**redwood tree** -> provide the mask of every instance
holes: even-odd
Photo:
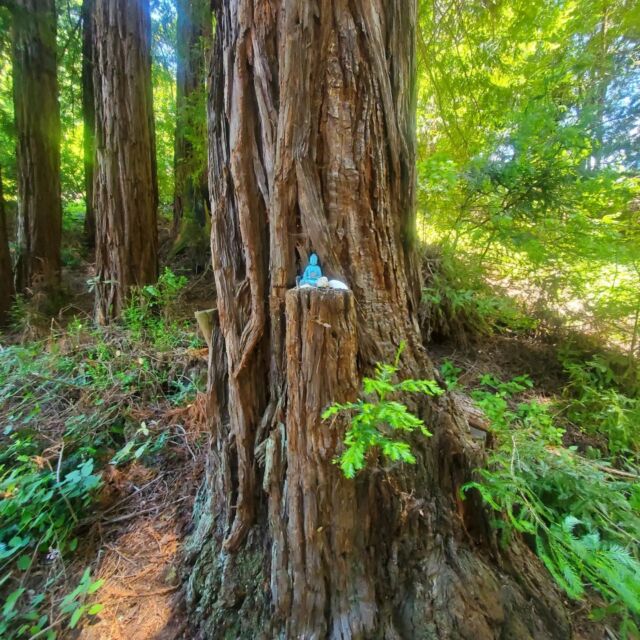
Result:
[[[95,94],[96,146],[93,201],[96,219],[96,318],[103,324],[119,314],[125,302],[130,286],[155,282],[158,269],[157,246],[157,185],[151,79],[150,32],[150,9],[148,0],[94,0],[93,15],[93,82]]]
[[[12,268],[8,239],[3,190],[2,175],[0,170],[0,325],[6,324],[8,313],[10,309],[14,291]]]
[[[82,31],[82,98],[83,120],[83,149],[85,192],[86,209],[84,225],[85,241],[89,247],[93,247],[95,243],[95,216],[93,206],[93,171],[95,147],[95,112],[93,82],[93,33],[92,20],[93,0],[83,0],[81,9]]]
[[[16,280],[18,291],[37,283],[49,288],[58,285],[60,269],[61,222],[62,218],[60,176],[60,121],[56,59],[56,16],[54,0],[12,0],[8,4],[13,16],[13,84],[15,119],[18,142],[17,147],[18,195],[18,230]]]
[[[174,213],[174,252],[187,250],[197,258],[202,246],[208,254],[208,215],[206,210],[208,206],[205,95],[205,44],[211,40],[212,19],[210,0],[178,0],[177,4],[176,85],[176,118],[174,163],[175,169]]]
[[[359,0],[284,0],[266,3],[255,0],[222,0],[216,4],[216,33],[209,83],[209,180],[212,197],[212,259],[218,300],[209,367],[209,412],[213,443],[205,482],[197,503],[195,528],[187,553],[191,568],[187,596],[202,638],[250,637],[325,638],[568,638],[571,632],[558,599],[532,554],[523,545],[503,554],[498,550],[477,497],[462,501],[458,491],[482,456],[460,412],[449,397],[415,408],[422,412],[434,437],[412,440],[417,464],[404,466],[374,459],[353,481],[343,477],[333,461],[340,449],[345,423],[324,424],[319,415],[331,401],[352,400],[376,361],[390,361],[401,343],[405,342],[403,373],[430,378],[433,369],[420,341],[416,318],[420,289],[414,232],[414,61],[415,7],[413,1]],[[319,254],[325,273],[349,283],[350,292],[292,288],[311,250]]]

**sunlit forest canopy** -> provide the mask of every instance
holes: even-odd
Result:
[[[640,6],[632,1],[435,2],[421,3],[418,43],[419,76],[418,131],[420,148],[418,163],[419,206],[424,239],[441,244],[445,252],[463,256],[468,269],[482,269],[497,283],[541,309],[555,311],[569,323],[598,332],[634,351],[638,346],[638,313],[640,302],[640,181]]]
[[[58,3],[58,75],[62,130],[61,149],[62,192],[67,220],[75,217],[81,219],[84,210],[83,142],[82,88],[81,81],[82,57],[81,0],[64,0]],[[153,0],[152,8],[153,87],[160,200],[166,215],[173,196],[173,157],[175,124],[176,22],[177,16],[175,2],[168,0]],[[11,202],[16,196],[15,173],[15,133],[13,113],[11,61],[11,20],[8,10],[0,7],[0,158],[5,186],[5,198]]]

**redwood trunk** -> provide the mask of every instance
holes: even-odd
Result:
[[[0,326],[5,325],[8,319],[8,313],[11,307],[14,291],[12,267],[8,238],[6,217],[4,203],[2,175],[0,170]]]
[[[93,13],[95,114],[96,120],[96,149],[93,199],[96,218],[96,263],[97,273],[96,296],[96,315],[98,322],[104,323],[120,314],[131,286],[148,284],[156,280],[158,269],[157,246],[157,190],[151,76],[150,39],[150,13],[148,0],[95,0]]]
[[[83,0],[81,9],[82,31],[82,97],[83,119],[83,153],[86,209],[84,225],[85,243],[92,249],[95,245],[95,236],[96,232],[95,215],[93,205],[93,185],[95,142],[95,112],[93,82],[93,24],[92,20],[93,0]]]
[[[56,14],[54,0],[15,0],[11,5],[13,12],[13,83],[15,118],[17,135],[18,183],[18,231],[16,277],[17,290],[21,291],[34,285],[54,288],[59,284],[60,270],[61,222],[62,216],[60,182],[60,122],[56,60]]]
[[[176,85],[176,119],[174,164],[175,170],[174,219],[175,252],[185,251],[191,254],[197,262],[203,263],[208,252],[208,195],[206,145],[202,143],[206,138],[205,71],[205,45],[211,41],[212,18],[209,0],[178,0],[177,4]]]
[[[498,555],[478,500],[460,501],[459,488],[482,457],[450,398],[421,408],[435,437],[413,441],[417,465],[390,465],[379,459],[353,481],[342,478],[332,460],[340,450],[345,424],[327,425],[320,420],[321,411],[334,400],[355,399],[362,378],[378,360],[390,361],[402,341],[407,345],[403,361],[405,373],[430,377],[433,369],[420,343],[416,317],[420,289],[414,242],[414,3],[377,0],[288,0],[266,3],[255,0],[228,0],[218,3],[209,104],[209,180],[212,197],[212,254],[219,324],[214,336],[224,347],[224,357],[212,347],[209,382],[213,444],[207,476],[196,511],[196,529],[187,554],[194,562],[187,595],[202,637],[371,638],[568,638],[567,621],[532,554]],[[319,254],[325,274],[348,282],[351,292],[295,289],[295,278],[312,250]],[[521,585],[508,574],[522,572]]]

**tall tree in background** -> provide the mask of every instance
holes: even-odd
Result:
[[[56,14],[54,0],[12,0],[8,5],[13,15],[13,77],[15,120],[18,140],[17,150],[18,164],[18,233],[16,275],[17,290],[21,291],[33,284],[42,284],[49,289],[59,283],[60,267],[61,223],[62,217],[60,178],[60,120],[56,60]]]
[[[0,326],[6,323],[8,312],[10,310],[12,298],[14,293],[14,288],[11,259],[9,248],[6,218],[4,204],[4,198],[1,169],[0,172]]]
[[[86,210],[84,228],[86,242],[89,247],[95,246],[95,215],[93,205],[93,184],[95,141],[95,112],[93,82],[93,30],[92,23],[93,0],[83,0],[81,9],[82,31],[82,88],[83,128],[83,151]]]
[[[177,4],[176,75],[176,119],[174,164],[175,169],[174,218],[173,234],[175,238],[174,251],[179,252],[186,249],[197,257],[203,247],[208,254],[208,216],[207,212],[208,200],[206,144],[205,65],[205,44],[211,40],[212,18],[209,0],[178,0]]]
[[[130,286],[154,282],[158,274],[157,239],[157,191],[150,52],[150,10],[148,0],[95,0],[93,15],[95,111],[96,123],[96,154],[93,197],[96,219],[96,318],[103,323],[120,314]]]
[[[213,331],[209,376],[209,412],[214,443],[189,555],[194,562],[187,595],[206,638],[247,637],[260,632],[267,637],[310,638],[569,638],[568,622],[541,569],[525,548],[504,556],[500,573],[493,565],[498,554],[478,500],[460,501],[459,491],[479,458],[468,428],[449,399],[423,409],[434,436],[413,441],[417,465],[377,465],[348,481],[333,462],[344,433],[345,423],[323,424],[319,415],[330,402],[355,399],[361,376],[371,373],[376,361],[390,361],[404,341],[403,370],[414,376],[431,376],[432,367],[421,345],[417,321],[420,284],[414,240],[415,117],[414,52],[415,3],[359,0],[311,3],[306,0],[285,0],[277,10],[251,0],[224,0],[218,3],[209,100],[209,179],[212,196],[212,258],[217,294],[217,327]],[[313,249],[320,255],[324,272],[349,283],[352,292],[295,289],[295,276]]]

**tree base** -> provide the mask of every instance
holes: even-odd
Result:
[[[354,480],[345,479],[333,461],[341,449],[345,424],[329,426],[321,420],[322,410],[333,401],[354,400],[358,391],[356,307],[352,292],[295,289],[286,294],[287,405],[285,422],[275,420],[268,438],[256,444],[258,465],[263,469],[262,490],[251,510],[255,514],[246,536],[229,551],[229,532],[238,529],[226,485],[235,472],[232,463],[233,438],[224,424],[211,425],[217,438],[195,513],[196,529],[187,552],[189,562],[195,560],[188,582],[188,601],[201,638],[286,638],[347,640],[360,638],[401,639],[570,639],[571,629],[559,598],[541,564],[523,544],[516,542],[508,552],[499,552],[479,497],[459,500],[459,489],[482,457],[452,399],[445,398],[429,410],[427,423],[435,436],[413,442],[418,465],[371,465]]]

